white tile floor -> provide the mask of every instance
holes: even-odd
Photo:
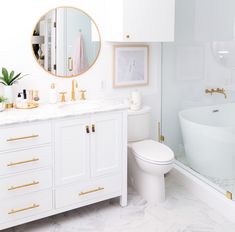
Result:
[[[168,175],[166,178],[166,182],[167,200],[162,204],[153,206],[149,205],[130,188],[129,193],[128,206],[122,209],[117,202],[111,201],[106,201],[85,207],[62,214],[41,220],[16,227],[12,229],[5,230],[4,232],[235,232],[235,224],[231,223],[218,212],[216,212],[187,191],[184,187],[176,183],[173,175]]]

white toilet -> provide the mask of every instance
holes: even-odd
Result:
[[[146,106],[138,111],[129,111],[128,114],[128,175],[129,183],[137,190],[139,194],[143,196],[148,202],[153,204],[163,202],[165,199],[165,184],[164,175],[172,169],[174,160],[174,153],[170,148],[163,144],[156,141],[150,139],[150,124],[151,108]]]

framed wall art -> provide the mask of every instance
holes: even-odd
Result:
[[[113,62],[113,87],[115,88],[122,87],[126,87],[142,85],[147,85],[148,83],[148,73],[149,51],[149,47],[146,45],[141,45],[139,46],[114,46],[114,50],[113,55],[114,55]]]

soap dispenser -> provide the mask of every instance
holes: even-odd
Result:
[[[55,85],[55,83],[52,83],[51,86],[49,94],[49,103],[54,104],[57,102],[57,93]]]
[[[16,107],[22,107],[23,106],[23,102],[22,93],[18,93],[16,100]]]
[[[55,83],[52,83],[51,86],[49,94],[49,102],[50,104],[54,104],[57,103],[57,91],[56,90]]]

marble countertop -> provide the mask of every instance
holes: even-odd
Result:
[[[47,104],[41,105],[37,108],[33,109],[8,109],[0,113],[0,126],[3,126],[18,123],[37,121],[44,120],[55,119],[86,114],[112,111],[123,110],[128,110],[128,105],[124,101],[120,100],[88,100],[81,102],[72,102],[53,104]]]

